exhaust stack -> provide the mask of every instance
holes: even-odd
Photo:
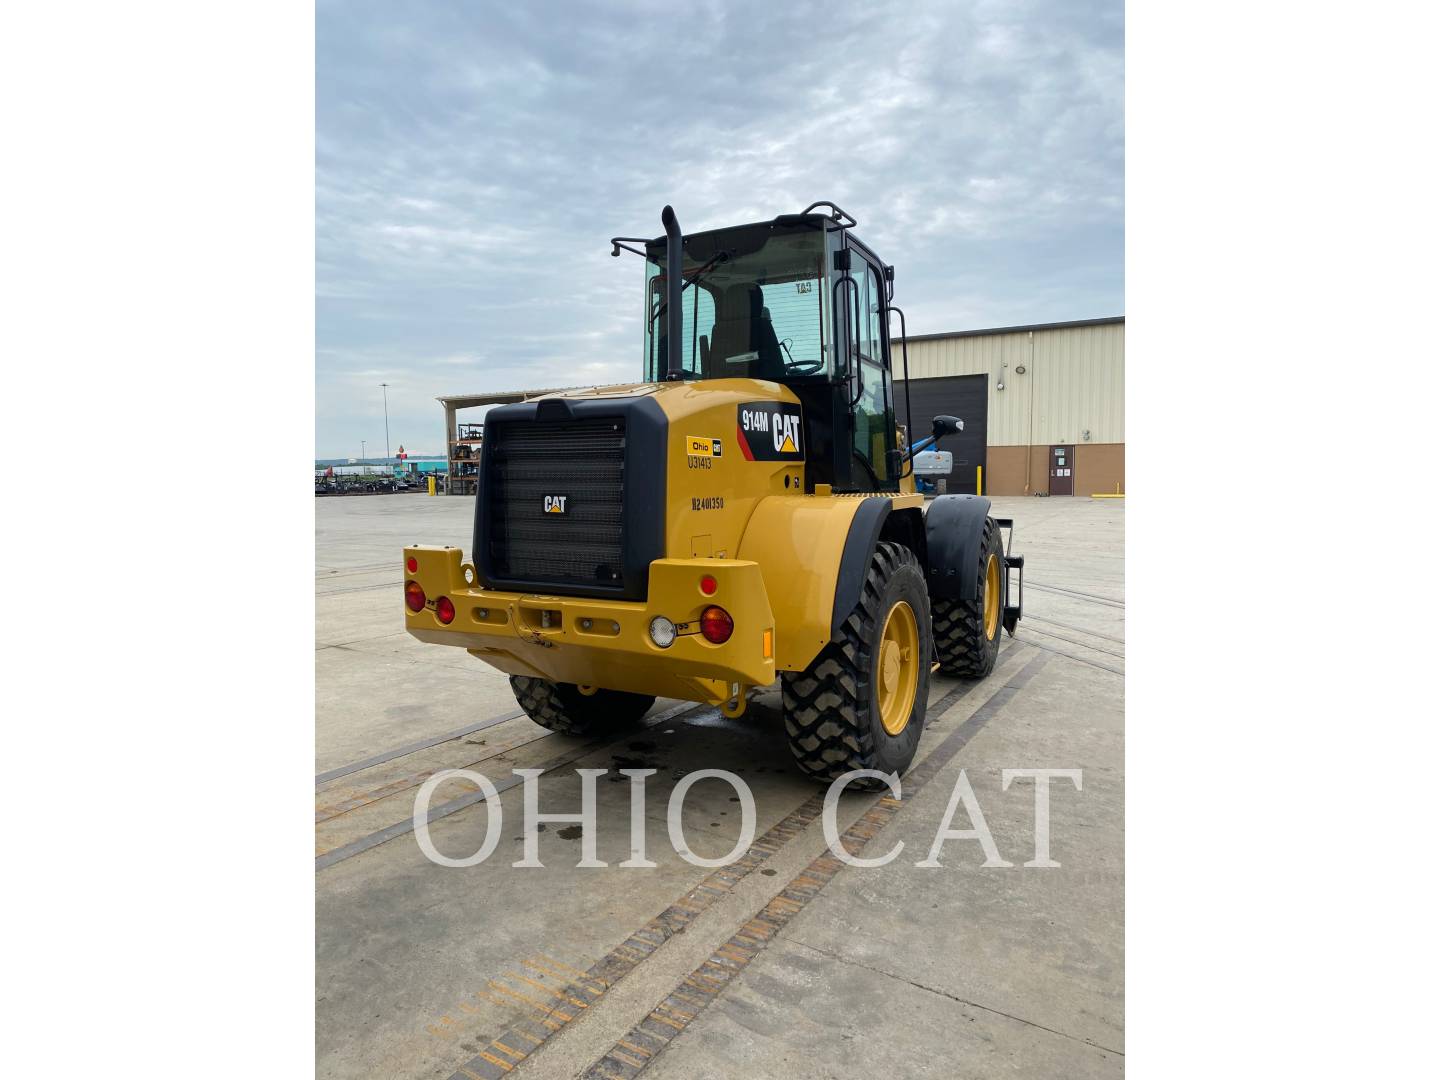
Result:
[[[661,219],[666,235],[667,327],[667,359],[666,381],[684,380],[683,358],[683,236],[672,206],[666,205],[662,212]]]

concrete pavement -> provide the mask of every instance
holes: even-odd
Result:
[[[419,644],[402,631],[400,548],[410,542],[469,544],[473,500],[407,495],[317,499],[317,774],[382,759],[316,786],[317,855],[360,849],[317,871],[317,1052],[320,1077],[442,1077],[517,1072],[540,1076],[604,1075],[619,1059],[606,1056],[668,999],[680,1001],[673,1034],[649,1060],[620,1047],[651,1076],[836,1076],[883,1069],[897,1075],[1117,1075],[1123,1061],[1123,502],[1074,499],[997,499],[995,513],[1016,518],[1015,547],[1027,555],[1026,617],[993,676],[974,686],[936,677],[930,721],[913,774],[953,736],[964,741],[874,835],[867,857],[904,841],[903,855],[881,869],[842,868],[811,896],[794,883],[826,849],[811,784],[791,767],[774,694],[762,695],[738,722],[686,703],[659,701],[643,729],[600,745],[549,733],[518,714],[505,677],[457,650]],[[549,767],[541,810],[579,807],[578,767],[613,770],[598,783],[598,850],[608,869],[578,869],[579,829],[551,825],[540,838],[543,869],[520,869],[521,787],[503,791],[501,845],[484,865],[454,870],[429,863],[408,831],[363,847],[410,818],[416,789],[438,768],[471,767],[500,783],[517,767]],[[729,876],[683,862],[665,840],[665,803],[679,777],[698,768],[730,768],[755,792],[757,837],[776,836]],[[793,887],[806,899],[712,998],[672,996],[734,934]],[[949,840],[936,870],[914,867],[928,850],[962,768],[1009,868],[985,868],[975,841]],[[715,857],[732,847],[740,828],[732,790],[716,780],[692,788],[684,813],[686,839],[697,854]],[[1051,851],[1060,868],[1025,868],[1034,844],[1034,784],[1024,779],[1001,791],[1002,768],[1081,768],[1084,788],[1052,783]],[[645,804],[650,870],[617,867],[629,853],[629,789],[618,768],[654,767]],[[472,804],[434,823],[435,846],[456,857],[474,850],[486,832],[487,808]],[[840,829],[875,811],[875,796],[845,795],[840,804]],[[455,780],[437,790],[432,805],[464,799],[473,786]]]

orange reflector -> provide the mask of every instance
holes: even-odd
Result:
[[[773,629],[767,629],[763,632],[762,645],[762,657],[765,659],[772,659],[774,654],[773,645]]]

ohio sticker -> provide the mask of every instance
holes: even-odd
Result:
[[[804,460],[801,417],[800,405],[781,402],[754,402],[738,405],[737,436],[740,449],[747,460],[775,461],[780,460]]]

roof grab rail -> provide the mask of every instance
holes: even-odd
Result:
[[[843,229],[856,227],[859,223],[854,217],[831,201],[818,201],[813,203],[801,212],[801,216],[808,215],[818,208],[827,206],[832,212],[829,216]]]

